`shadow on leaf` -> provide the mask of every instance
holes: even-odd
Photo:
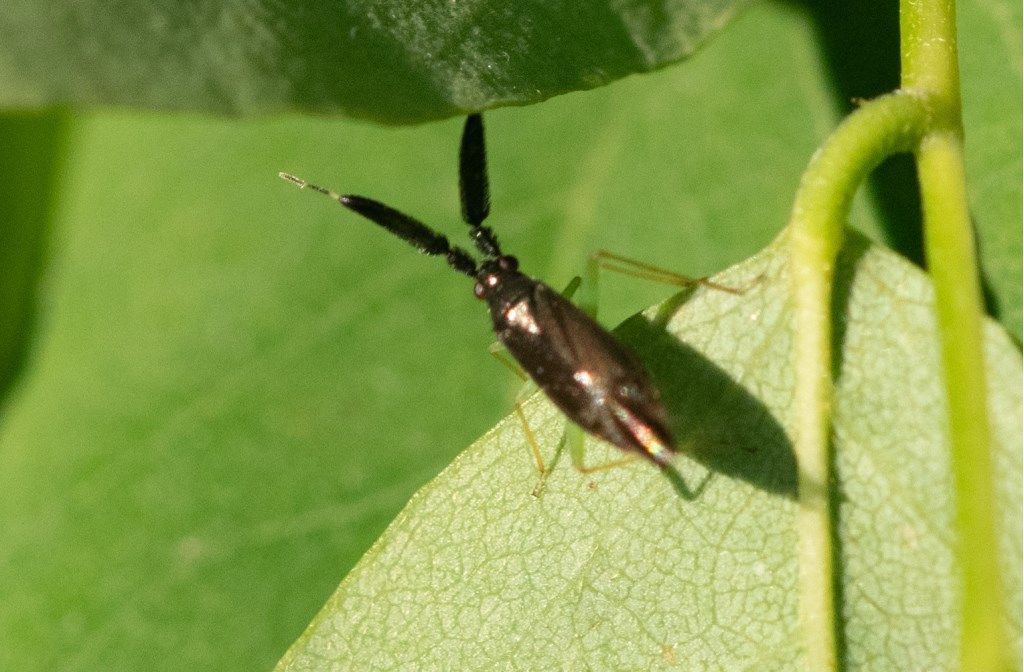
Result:
[[[764,491],[794,499],[796,495],[796,462],[791,444],[782,427],[765,406],[723,370],[696,350],[678,340],[656,323],[638,314],[624,323],[615,331],[644,361],[662,393],[678,448],[687,456],[698,461],[714,473],[744,480]],[[678,491],[678,485],[669,473]]]
[[[68,119],[60,112],[16,113],[0,116],[0,156],[4,157],[7,168],[0,183],[0,410],[6,405],[25,366],[35,326],[38,297],[46,256],[47,240],[54,199],[54,191],[59,169]]]

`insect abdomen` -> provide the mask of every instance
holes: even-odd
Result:
[[[518,273],[489,303],[497,336],[527,373],[566,416],[585,430],[627,451],[639,452],[661,466],[673,455],[672,440],[659,394],[639,360],[613,336],[588,315],[549,287]]]

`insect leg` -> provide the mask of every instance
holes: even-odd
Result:
[[[723,285],[714,282],[705,277],[693,278],[610,252],[604,250],[600,250],[591,254],[588,260],[588,272],[593,268],[611,271],[630,276],[685,288],[700,285],[708,288],[735,294],[742,294],[747,288],[736,288]]]
[[[500,342],[495,341],[488,346],[488,353],[509,370],[527,386],[533,385],[525,372],[519,364],[512,358],[508,352]]]
[[[523,404],[527,398],[537,391],[537,387],[498,341],[488,346],[489,353],[504,366],[524,382],[516,396],[514,403],[514,409],[520,421],[526,441],[531,451],[539,476],[539,480],[533,491],[534,496],[539,496],[550,470],[542,455],[539,444],[523,409]],[[585,448],[585,433],[573,423],[567,421],[562,441],[568,446],[573,465],[580,473],[588,474],[628,464],[638,459],[639,454],[631,454],[623,458],[590,466],[584,464]],[[580,284],[577,276],[566,289],[571,295]]]
[[[534,496],[539,495],[549,471],[541,452],[539,444],[523,410],[523,402],[537,390],[536,386],[517,363],[499,342],[494,342],[488,349],[491,355],[520,379],[524,383],[516,395],[514,402],[514,409],[520,421],[524,435],[539,475],[539,480],[533,491]]]
[[[548,473],[548,469],[541,453],[539,445],[526,417],[520,400],[514,401],[514,409],[520,421],[523,430],[524,436],[531,451],[541,482],[545,480]],[[535,492],[539,491],[540,483],[535,490]]]
[[[570,455],[573,465],[580,473],[585,474],[608,470],[630,464],[641,456],[637,453],[631,453],[622,458],[589,466],[584,464],[584,444],[585,436],[582,430],[573,424],[568,422],[565,441],[569,444]],[[670,465],[662,467],[662,472],[680,496],[685,499],[690,500],[694,499],[700,495],[709,483],[712,477],[711,473],[706,474],[696,488],[691,488],[676,468]]]
[[[561,292],[562,296],[568,299],[572,299],[575,294],[579,289],[583,281],[581,276],[575,276]]]
[[[566,429],[566,440],[568,444],[571,458],[573,465],[580,473],[588,474],[630,464],[641,456],[635,453],[630,454],[625,457],[590,466],[584,464],[585,442],[585,433],[574,424],[568,423]]]
[[[585,313],[596,320],[598,311],[599,293],[599,267],[591,255],[585,267],[583,276],[576,276],[561,294],[571,300]],[[573,299],[578,290],[579,296]]]

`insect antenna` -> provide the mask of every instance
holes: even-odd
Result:
[[[470,234],[476,246],[485,256],[494,258],[502,256],[498,240],[492,229],[481,225],[489,213],[490,205],[483,122],[480,114],[473,114],[468,116],[465,123],[460,147],[459,164],[459,181],[462,218],[471,227]]]
[[[475,260],[464,250],[450,244],[445,236],[434,231],[421,222],[378,201],[357,195],[344,195],[281,171],[278,176],[302,189],[307,188],[330,198],[345,207],[370,220],[404,240],[423,253],[435,256],[445,256],[450,266],[455,270],[471,277],[475,277],[477,269]]]

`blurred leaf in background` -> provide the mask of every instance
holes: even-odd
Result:
[[[630,74],[655,70],[690,55],[748,5],[750,0],[702,0],[575,3],[564,0],[508,4],[489,0],[460,1],[432,0],[372,2],[345,0],[288,5],[264,1],[199,6],[176,2],[46,4],[37,0],[12,0],[0,20],[0,107],[19,108],[75,104],[246,114],[301,110],[322,114],[339,113],[386,123],[421,122],[497,106],[531,104],[565,92],[596,87]],[[960,15],[965,119],[973,147],[966,166],[975,188],[971,205],[977,219],[988,309],[1021,341],[1021,232],[1000,222],[1021,220],[1021,149],[1004,138],[1021,136],[1021,17],[1019,4],[999,0],[988,4],[962,3]],[[817,29],[821,53],[805,56],[828,65],[832,90],[846,110],[853,99],[866,99],[894,89],[899,84],[898,4],[859,0],[837,4],[790,0],[794,8],[808,11]],[[918,200],[910,157],[896,157],[882,166],[871,182],[884,242],[917,263],[923,263]],[[789,55],[785,36],[765,32],[759,40],[769,61]],[[801,79],[784,81],[789,89],[813,93],[815,86]],[[772,11],[787,11],[784,2]]]
[[[0,83],[0,105],[18,107],[73,103],[252,114],[295,109],[401,123],[443,118],[487,107],[536,102],[564,92],[595,87],[632,73],[648,71],[687,56],[749,0],[688,0],[668,3],[643,1],[578,3],[571,0],[534,0],[513,4],[491,0],[405,0],[284,3],[263,0],[200,5],[163,0],[144,3],[87,2],[55,8],[35,0],[12,0],[0,20]]]
[[[329,203],[297,192],[274,176],[281,169],[348,191],[376,196],[459,238],[455,159],[458,121],[393,131],[342,121],[299,119],[230,121],[106,111],[78,116],[66,156],[49,137],[17,139],[67,166],[52,201],[50,264],[28,261],[38,315],[20,377],[9,387],[0,428],[0,670],[265,669],[271,667],[410,495],[506,412],[512,382],[488,356],[489,324],[467,281]],[[785,222],[797,180],[810,154],[849,105],[853,85],[843,73],[891,56],[872,41],[834,48],[836,33],[859,27],[880,41],[885,35],[862,23],[882,11],[871,7],[844,24],[826,10],[762,3],[748,11],[685,65],[530,107],[488,113],[495,227],[528,271],[559,285],[580,269],[587,252],[602,247],[698,276],[737,262],[764,246]],[[178,41],[154,50],[185,66],[162,69],[126,58],[151,32],[121,30],[111,9],[81,7],[48,37],[41,32],[54,9],[20,0],[0,20],[0,82],[8,105],[64,101],[80,85],[106,103],[127,102],[114,87],[137,93],[166,80],[183,102],[216,99],[233,84],[243,93],[217,109],[272,109],[271,85],[251,86],[232,63],[275,57],[261,42],[210,31],[199,41],[188,26],[212,24],[199,15],[153,22],[154,30]],[[1004,325],[1020,335],[1020,154],[1014,143],[992,141],[1019,126],[1019,7],[963,3],[961,20],[969,171],[986,272]],[[432,118],[474,101],[501,103],[488,84],[444,104],[411,84],[365,108],[376,118]],[[858,201],[852,223],[881,240],[896,240],[893,209],[906,213],[911,181],[895,197],[876,192]],[[611,324],[669,292],[626,281],[603,285],[604,318]],[[72,58],[30,63],[35,42],[84,50]],[[540,69],[580,85],[579,64],[553,59]],[[267,36],[240,9],[223,15],[257,36]],[[302,89],[302,68],[279,77],[281,90]],[[113,64],[101,80],[68,65]],[[311,85],[303,107],[336,97]],[[218,89],[192,76],[199,65],[227,87]],[[355,92],[379,85],[368,70],[348,70],[365,75]],[[174,101],[134,98],[134,104],[182,107]],[[101,39],[111,34],[124,41],[120,52]],[[251,50],[235,61],[225,56],[231,48]]]

